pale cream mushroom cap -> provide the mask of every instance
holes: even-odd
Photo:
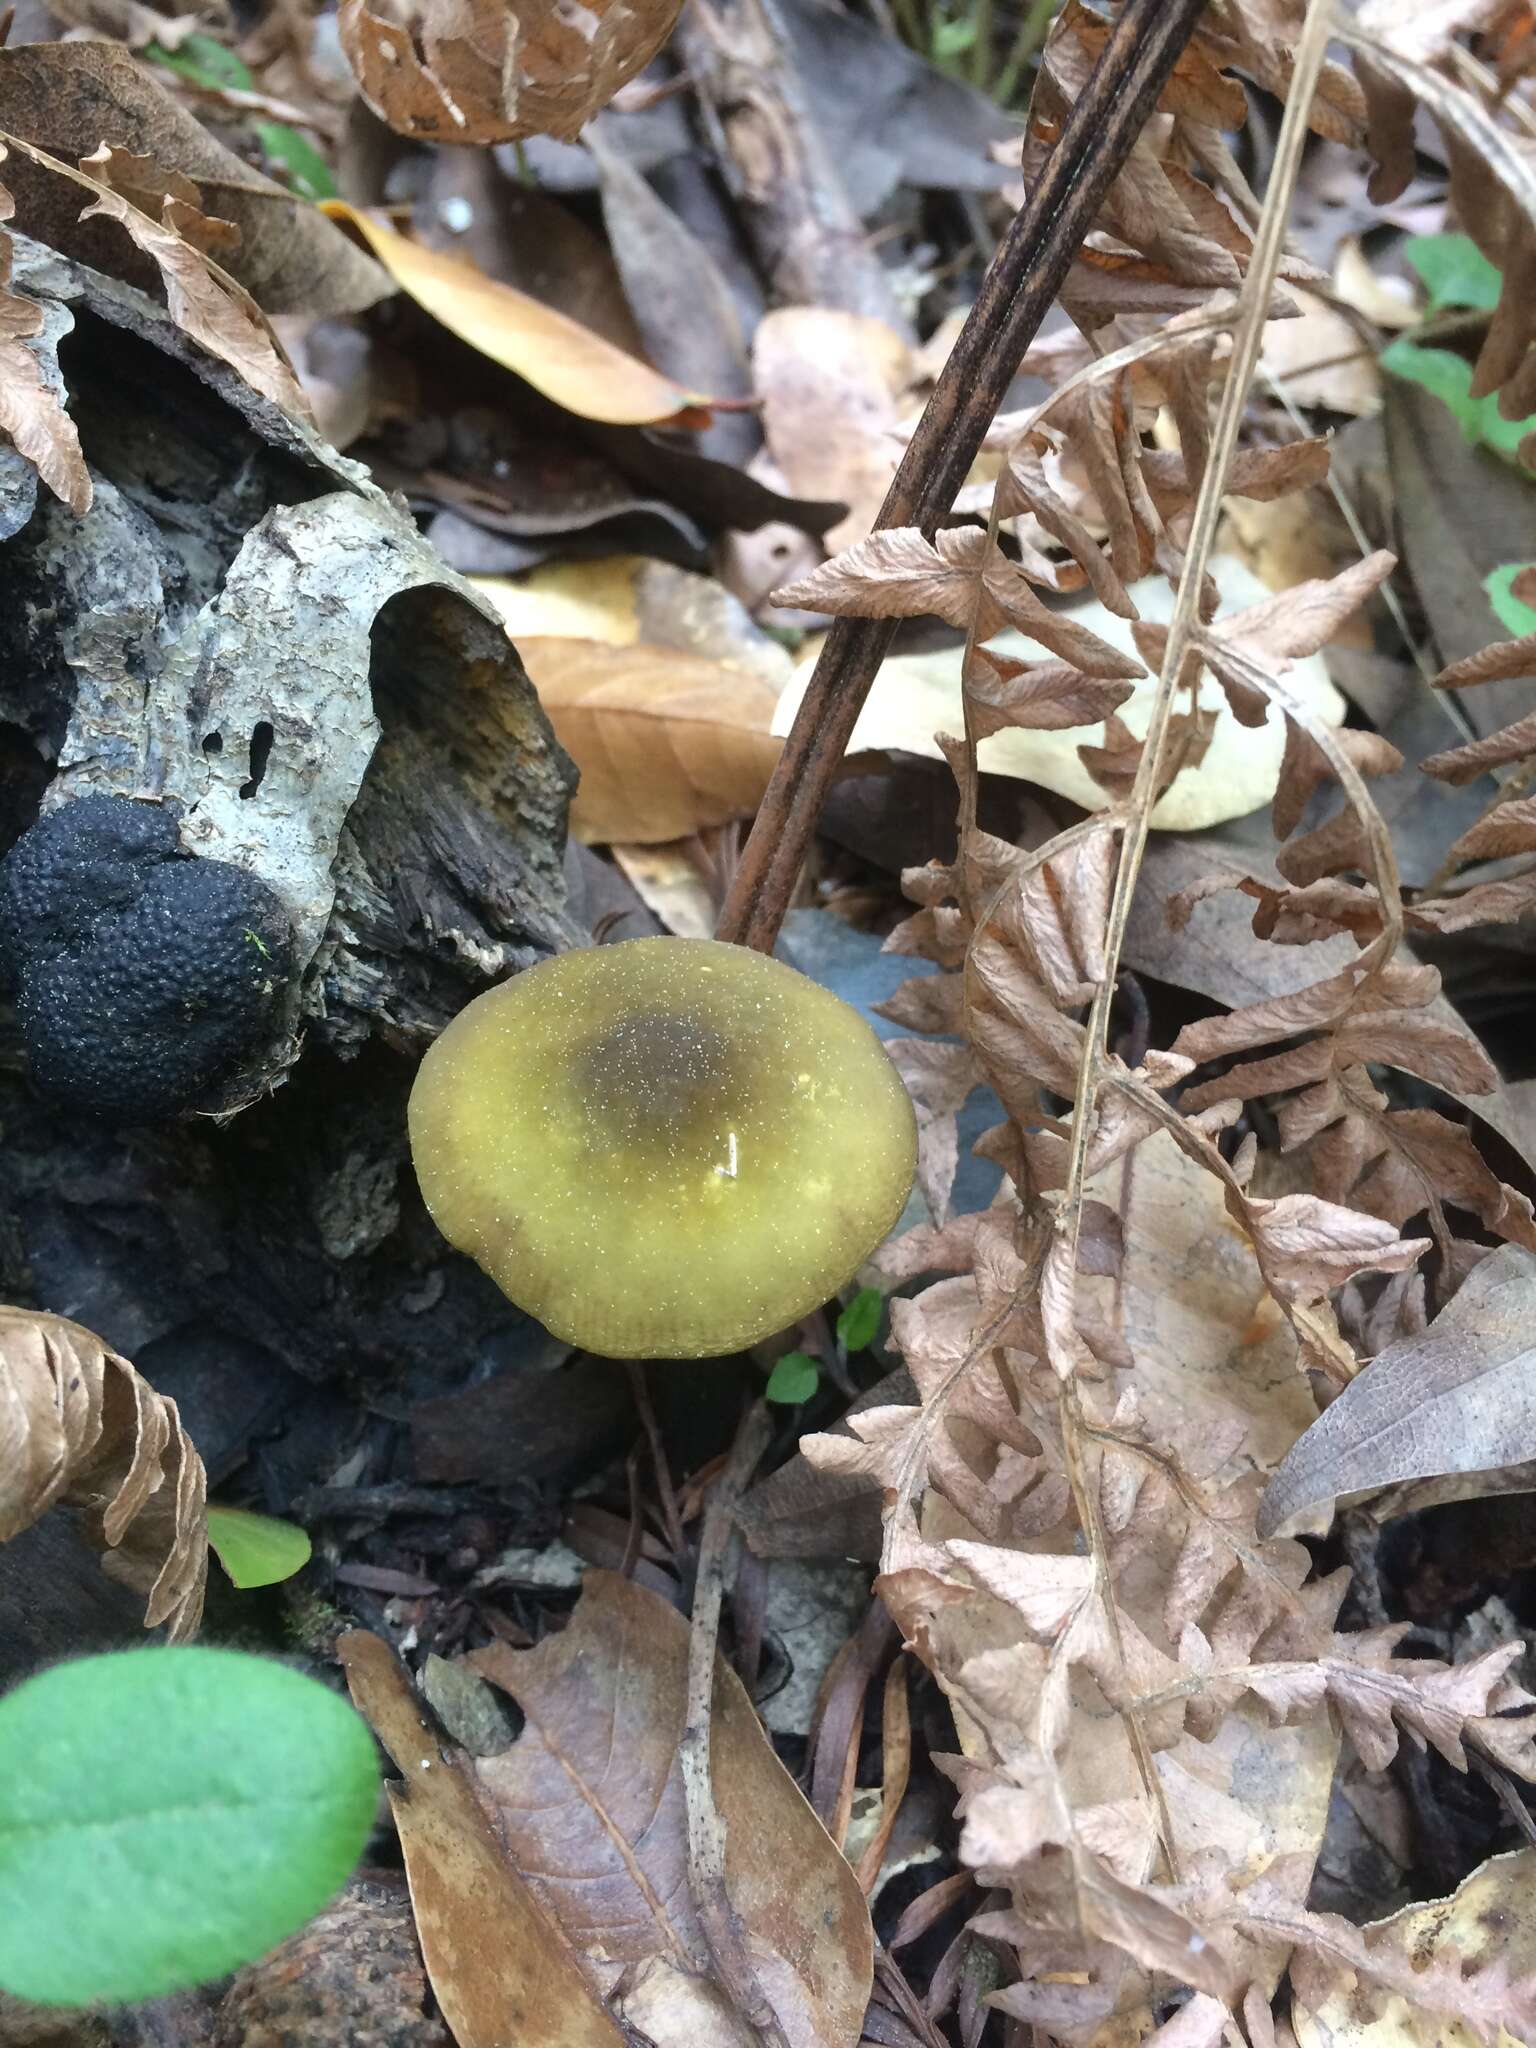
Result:
[[[513,1301],[569,1342],[613,1357],[676,1357],[724,1354],[785,1328],[832,1297],[898,1219],[915,1174],[915,1116],[899,1075],[867,1023],[839,998],[768,956],[716,941],[658,937],[564,954],[471,1001],[426,1054],[408,1106],[412,1153],[424,1198],[443,1235],[482,1265]]]

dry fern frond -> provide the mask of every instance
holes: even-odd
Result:
[[[1439,997],[1438,974],[1398,951],[1407,930],[1518,912],[1536,898],[1523,876],[1404,899],[1391,838],[1367,785],[1402,762],[1378,734],[1331,730],[1285,685],[1285,670],[1328,640],[1394,566],[1380,555],[1219,620],[1204,576],[1222,491],[1274,498],[1323,478],[1324,445],[1234,446],[1264,323],[1284,313],[1283,199],[1306,133],[1398,146],[1380,100],[1390,54],[1352,74],[1327,60],[1327,0],[1213,0],[1061,296],[1079,331],[1035,346],[1029,364],[1055,387],[1040,406],[993,421],[997,485],[962,494],[987,530],[878,534],[788,591],[789,601],[867,617],[933,613],[963,632],[964,738],[939,737],[958,784],[957,856],[903,875],[916,911],[887,943],[939,968],[898,988],[883,1013],[912,1031],[945,1036],[895,1048],[919,1105],[922,1182],[935,1220],[880,1255],[889,1276],[948,1275],[892,1309],[891,1330],[916,1396],[849,1416],[846,1432],[803,1441],[809,1464],[884,1492],[883,1601],[953,1704],[964,1755],[943,1761],[958,1790],[962,1862],[1012,1902],[971,1925],[1013,1951],[1017,1978],[988,2001],[1062,2044],[1088,2043],[1106,2018],[1163,2048],[1210,2048],[1224,2034],[1273,2043],[1275,1986],[1314,1956],[1476,2026],[1529,2012],[1530,1987],[1473,1986],[1453,1969],[1423,1984],[1305,1905],[1343,1730],[1378,1764],[1406,1737],[1451,1761],[1536,1776],[1529,1699],[1505,1678],[1511,1648],[1458,1668],[1395,1656],[1396,1634],[1337,1634],[1346,1573],[1315,1580],[1303,1545],[1258,1533],[1264,1481],[1314,1416],[1317,1375],[1344,1383],[1360,1366],[1335,1312],[1366,1273],[1386,1307],[1454,1286],[1486,1247],[1452,1232],[1449,1207],[1520,1243],[1536,1242],[1530,1208],[1489,1170],[1466,1131],[1429,1108],[1395,1108],[1374,1076],[1391,1065],[1462,1097],[1496,1085],[1492,1063]],[[1279,876],[1243,878],[1260,938],[1293,946],[1347,932],[1359,950],[1306,988],[1187,1025],[1171,1049],[1111,1045],[1110,1012],[1130,898],[1155,799],[1206,744],[1196,685],[1206,669],[1241,725],[1283,714],[1287,745],[1274,805]],[[1011,726],[1073,727],[1110,804],[1037,848],[1014,847],[977,829],[976,740]],[[1159,678],[1146,742],[1116,715],[1128,667],[1028,593],[1093,588],[1108,609],[1136,619],[1128,586],[1154,565],[1181,587],[1171,626],[1133,625],[1136,648]],[[1101,13],[1069,0],[1047,46],[1023,155],[1026,175],[1103,39]],[[947,1219],[959,1106],[981,1072],[1008,1118],[976,1146],[1008,1176],[986,1212]],[[1237,72],[1291,100],[1261,211],[1221,140],[1245,104]],[[1536,853],[1536,805],[1521,778],[1454,849],[1457,864]],[[1485,141],[1507,200],[1520,184],[1520,147],[1459,99],[1448,113],[1462,167]],[[1536,753],[1536,718],[1447,762],[1451,779]],[[1276,1096],[1284,1169],[1259,1173],[1259,1130],[1229,1135],[1253,1096]],[[1007,622],[1053,657],[1021,662],[986,644]],[[1500,328],[1486,351],[1518,394],[1527,371]],[[1488,675],[1521,673],[1534,641],[1481,656]],[[1465,50],[1448,42],[1406,52],[1402,64],[1456,66]],[[1232,874],[1169,904],[1176,923]],[[1468,90],[1436,70],[1430,110]],[[1170,1981],[1194,1995],[1159,2029]],[[1314,823],[1330,783],[1343,806]]]
[[[172,1641],[194,1636],[201,1618],[207,1567],[206,1482],[203,1464],[181,1425],[175,1402],[154,1392],[131,1365],[85,1328],[54,1315],[0,1306],[0,1542],[16,1537],[58,1503],[82,1509],[90,1537],[104,1550],[104,1570],[146,1597],[146,1627],[166,1624]]]

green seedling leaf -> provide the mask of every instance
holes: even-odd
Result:
[[[1451,306],[1493,310],[1497,305],[1502,285],[1502,275],[1467,235],[1452,233],[1408,237],[1403,253],[1424,284],[1428,298],[1428,311],[1435,312]]]
[[[293,1524],[256,1513],[212,1505],[207,1510],[207,1538],[233,1585],[244,1590],[278,1583],[295,1575],[311,1558],[311,1543],[307,1532]]]
[[[932,30],[931,54],[934,60],[941,63],[946,59],[960,55],[969,50],[976,41],[977,23],[972,17],[939,21]]]
[[[867,1349],[873,1342],[878,1332],[883,1308],[883,1297],[878,1289],[867,1287],[859,1290],[840,1314],[836,1327],[837,1340],[849,1354]]]
[[[275,1662],[222,1648],[142,1648],[65,1663],[25,1682],[0,1700],[0,1989],[46,2006],[146,2000],[206,1982],[262,1955],[302,1926],[341,1888],[363,1850],[375,1815],[379,1775],[373,1739],[361,1717],[323,1684]]]
[[[254,77],[238,55],[210,36],[195,33],[185,38],[175,53],[152,41],[143,54],[154,62],[211,91],[249,91],[254,89]],[[305,135],[281,122],[257,121],[253,132],[266,158],[277,167],[295,194],[312,201],[338,197],[337,186],[323,157]]]
[[[198,85],[210,90],[251,90],[255,86],[252,74],[237,54],[207,34],[194,33],[184,38],[175,52],[151,41],[142,53],[147,59],[179,73]]]
[[[816,1361],[804,1352],[791,1352],[781,1357],[774,1366],[765,1389],[765,1398],[770,1402],[782,1405],[799,1405],[810,1399],[818,1389],[820,1374]]]
[[[1507,564],[1492,571],[1484,578],[1484,586],[1496,616],[1513,639],[1536,634],[1536,608],[1522,601],[1512,590],[1513,581],[1522,574],[1529,574],[1533,565]]]
[[[1457,419],[1468,442],[1485,445],[1511,463],[1518,463],[1517,451],[1524,437],[1536,430],[1536,415],[1513,421],[1500,417],[1496,394],[1475,400],[1471,394],[1472,368],[1459,354],[1398,338],[1383,352],[1379,360],[1383,369],[1422,386],[1443,402]]]
[[[339,197],[338,188],[325,159],[302,133],[284,124],[260,121],[255,128],[256,137],[267,159],[281,172],[290,188],[299,196],[314,202]]]

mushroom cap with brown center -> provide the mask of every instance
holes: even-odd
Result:
[[[768,956],[720,942],[657,937],[566,954],[529,970],[469,1003],[425,1056],[408,1108],[412,1153],[425,1200],[442,1233],[481,1264],[511,1299],[567,1341],[609,1356],[700,1357],[735,1350],[784,1328],[831,1298],[897,1220],[913,1180],[916,1140],[913,1110],[896,1070],[863,1018],[835,996]]]

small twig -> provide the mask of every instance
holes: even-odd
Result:
[[[1500,1761],[1489,1753],[1470,1729],[1465,1740],[1469,1764],[1488,1784],[1498,1798],[1508,1817],[1529,1844],[1536,1844],[1536,1821],[1509,1772]]]
[[[650,1394],[649,1373],[645,1364],[631,1361],[628,1370],[635,1403],[649,1449],[662,1517],[668,1540],[680,1572],[686,1569],[687,1543],[665,1450]]]
[[[880,1987],[886,1994],[895,2011],[904,2019],[925,2048],[948,2048],[946,2038],[938,2029],[914,1993],[900,1965],[886,1947],[877,1940],[875,1952],[875,1976]]]
[[[727,1560],[734,1528],[733,1514],[771,1435],[772,1425],[766,1404],[760,1400],[747,1410],[726,1467],[711,1493],[705,1511],[691,1621],[685,1723],[678,1751],[687,1820],[687,1862],[690,1892],[722,1985],[743,2017],[758,2030],[768,2048],[788,2048],[786,2036],[758,1980],[726,1890],[726,1825],[715,1798],[711,1769],[710,1746],[716,1651]]]
[[[1073,106],[1038,181],[1006,233],[874,522],[876,530],[915,525],[930,537],[950,510],[1022,358],[1060,287],[1109,187],[1119,173],[1202,11],[1205,0],[1127,0],[1086,87]],[[894,630],[894,620],[839,618],[829,634],[754,824],[718,926],[720,937],[771,951],[827,792]]]

